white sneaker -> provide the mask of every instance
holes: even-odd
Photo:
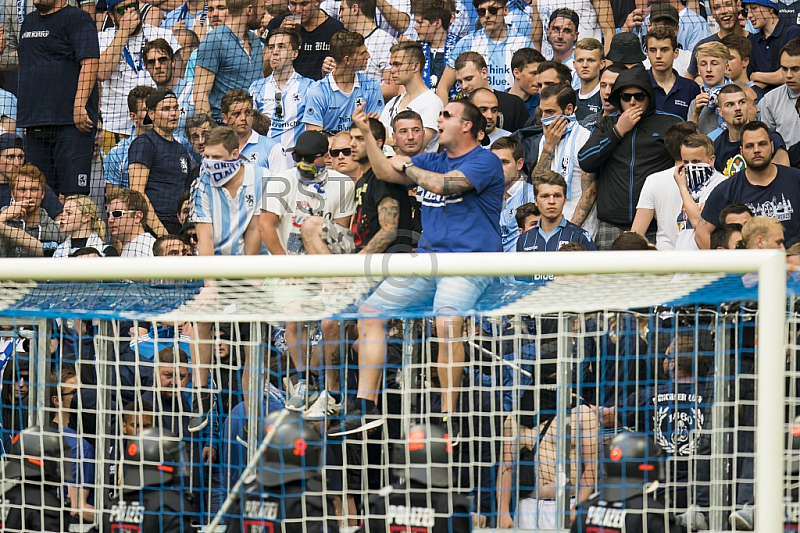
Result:
[[[307,388],[306,382],[301,380],[294,384],[291,391],[289,391],[289,396],[286,402],[286,408],[293,411],[301,411],[305,409],[305,404]]]
[[[691,507],[684,513],[677,516],[682,526],[683,526],[689,531],[701,531],[708,530],[708,526],[707,521],[703,513],[692,507]]]
[[[339,414],[341,411],[342,407],[341,403],[337,403],[333,396],[329,394],[327,390],[323,390],[319,395],[315,402],[304,412],[303,417],[307,419],[322,419],[328,416],[333,416]]]
[[[754,508],[746,504],[742,509],[734,512],[729,515],[729,523],[735,529],[741,531],[754,531]]]

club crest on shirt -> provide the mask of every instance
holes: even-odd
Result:
[[[189,169],[188,165],[188,161],[186,157],[181,157],[180,160],[181,171],[185,174],[188,174]]]
[[[294,94],[292,98],[293,100],[293,102],[299,103],[301,100],[301,95],[299,94]]]
[[[256,152],[254,152],[250,154],[249,159],[251,163],[255,163],[256,162],[258,158],[258,153]]]
[[[358,108],[362,106],[365,103],[363,99],[364,98],[358,97],[355,100],[355,107]]]
[[[245,197],[245,201],[248,207],[252,207],[255,203],[253,194],[246,194]]]

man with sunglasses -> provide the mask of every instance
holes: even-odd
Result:
[[[284,146],[293,146],[297,138],[305,129],[303,119],[306,103],[305,96],[314,80],[301,75],[294,69],[293,62],[298,56],[301,45],[300,37],[296,32],[283,28],[277,28],[268,32],[265,42],[264,62],[271,67],[273,73],[252,83],[248,91],[252,95],[255,107],[264,115],[270,118],[271,122],[269,136]]]
[[[620,233],[630,229],[644,182],[647,176],[674,166],[674,160],[665,147],[664,135],[671,125],[681,121],[679,117],[656,110],[656,101],[650,77],[645,69],[633,68],[623,72],[617,77],[608,101],[622,113],[600,118],[589,139],[578,153],[578,162],[583,171],[597,175],[597,211],[599,222],[597,235],[595,241],[599,250],[607,250]]]
[[[176,69],[176,59],[174,50],[166,40],[159,38],[145,44],[144,53],[145,66],[153,81],[158,89],[167,89],[176,94],[180,108],[180,115],[175,135],[181,142],[185,141],[184,130],[186,119],[194,114],[193,91],[193,85],[180,77],[180,71]]]
[[[127,105],[127,96],[134,87],[141,85],[155,86],[145,62],[145,47],[147,43],[156,39],[165,39],[174,52],[181,48],[169,30],[142,23],[138,0],[108,0],[108,12],[115,25],[99,33],[100,55],[100,65],[98,71],[98,80],[103,82],[102,87],[103,97],[101,103],[101,111],[103,119],[103,149],[106,154],[112,147],[123,139],[130,136],[135,125],[129,116]]]
[[[149,209],[145,197],[138,192],[130,189],[117,189],[107,199],[107,208],[109,232],[119,249],[121,257],[152,257],[155,238],[149,233],[145,231],[144,222]]]
[[[513,55],[517,50],[527,47],[534,48],[530,37],[513,33],[507,28],[504,18],[508,13],[508,0],[473,0],[473,4],[477,10],[482,28],[471,33],[458,41],[449,57],[436,91],[443,103],[447,103],[449,92],[456,80],[456,60],[463,52],[474,51],[483,56],[488,67],[488,82],[492,89],[504,91],[514,85],[514,77],[510,66]]]
[[[360,163],[354,159],[351,146],[352,142],[352,138],[350,132],[340,132],[331,138],[330,145],[331,164],[333,169],[346,175],[352,178],[355,183],[362,176],[362,168]]]

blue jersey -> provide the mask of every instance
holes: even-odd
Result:
[[[254,100],[254,106],[263,114],[271,118],[269,136],[278,141],[285,147],[294,146],[297,138],[305,129],[303,121],[306,105],[306,95],[314,80],[302,76],[295,71],[281,90],[272,76],[257,80],[250,86],[249,92]],[[276,105],[279,100],[280,106]]]
[[[521,234],[517,242],[516,250],[519,252],[546,252],[557,251],[562,245],[573,242],[581,244],[589,250],[596,250],[596,246],[593,242],[589,233],[581,227],[568,221],[563,215],[561,221],[553,231],[548,234],[544,232],[538,224],[533,228]]]
[[[104,175],[104,181],[109,184],[116,185],[123,188],[129,188],[128,157],[128,152],[131,142],[137,137],[134,135],[123,139],[113,147],[103,159]]]
[[[411,158],[414,164],[422,169],[443,174],[456,170],[462,172],[470,181],[475,189],[462,194],[441,195],[419,188],[417,196],[421,196],[423,233],[419,242],[419,251],[434,252],[500,252],[502,248],[499,219],[505,190],[505,183],[502,165],[499,158],[493,153],[478,145],[471,151],[459,157],[449,157],[446,149],[440,153],[424,153]]]
[[[534,48],[533,44],[529,37],[524,35],[510,34],[502,41],[496,42],[489,38],[485,31],[481,29],[474,32],[458,41],[453,52],[447,59],[447,66],[455,69],[455,60],[461,53],[469,51],[477,52],[483,56],[486,61],[488,70],[488,82],[492,89],[504,91],[514,85],[514,79],[511,67],[511,60],[514,53],[521,48]]]
[[[521,177],[517,184],[512,186],[510,198],[506,201],[501,214],[500,221],[503,249],[504,252],[512,252],[516,250],[516,244],[520,234],[516,218],[517,209],[524,203],[535,203],[535,195],[533,185],[524,181]]]
[[[165,14],[161,27],[165,29],[170,29],[177,23],[181,21],[185,21],[185,28],[192,31],[196,23],[204,23],[207,17],[207,12],[205,8],[195,15],[190,15],[188,8],[188,4],[184,2],[184,4]]]
[[[254,217],[260,213],[263,169],[245,163],[242,168],[244,172],[243,181],[233,198],[225,188],[212,186],[207,174],[201,174],[193,184],[191,192],[192,210],[192,219],[197,223],[208,223],[212,225],[214,255],[245,255],[245,233]]]
[[[178,125],[174,133],[174,137],[182,142],[186,139],[185,130],[185,124],[187,117],[194,115],[193,85],[183,79],[179,79],[178,83],[171,90],[176,94],[180,112]]]
[[[257,166],[266,169],[270,169],[270,156],[278,141],[274,139],[260,135],[253,130],[245,146],[240,150],[240,157]]]
[[[355,82],[352,92],[348,94],[341,91],[338,87],[331,73],[312,85],[307,94],[308,101],[303,119],[304,123],[321,127],[326,131],[348,131],[352,123],[352,115],[356,108],[366,103],[365,113],[373,112],[380,114],[384,107],[384,103],[380,84],[364,72],[358,71],[356,75]]]
[[[94,491],[92,488],[95,481],[95,453],[93,448],[86,440],[82,438],[71,428],[65,426],[60,429],[63,431],[64,438],[71,451],[71,457],[73,461],[73,469],[72,474],[73,478],[71,484],[83,489],[90,489],[89,495],[87,499],[87,503],[94,504]]]

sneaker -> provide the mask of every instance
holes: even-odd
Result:
[[[289,396],[286,402],[286,409],[293,411],[301,411],[305,410],[305,406],[307,387],[305,381],[301,380],[292,386],[289,392]]]
[[[341,403],[337,403],[333,396],[329,394],[327,390],[323,390],[319,395],[316,401],[304,412],[303,417],[307,419],[322,419],[328,416],[333,416],[339,414],[342,408]]]
[[[332,437],[357,434],[372,431],[384,424],[384,420],[380,411],[376,408],[370,409],[367,413],[363,413],[360,407],[354,407],[347,409],[347,413],[338,431],[328,434]]]
[[[742,509],[735,511],[729,515],[729,524],[735,529],[741,531],[753,531],[754,527],[754,508],[746,504]]]
[[[681,525],[689,531],[699,531],[708,530],[708,526],[706,518],[704,514],[696,509],[691,507],[685,512],[677,516]]]

